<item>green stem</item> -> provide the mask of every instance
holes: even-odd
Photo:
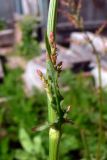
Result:
[[[85,149],[85,154],[84,152],[85,157],[87,160],[91,160],[89,147],[87,141],[86,135],[85,134],[85,130],[83,129],[81,129],[80,132],[83,144]]]
[[[93,49],[93,53],[96,57],[96,60],[98,68],[98,76],[99,86],[99,90],[98,95],[99,93],[98,97],[99,95],[98,99],[99,111],[100,116],[99,119],[99,131],[98,144],[96,156],[96,160],[100,160],[101,158],[101,148],[102,142],[103,136],[102,138],[103,134],[103,114],[102,109],[103,105],[102,107],[103,103],[102,94],[102,84],[101,69],[101,64],[99,54],[96,49],[93,43],[90,38],[89,38],[87,34],[86,33],[89,42],[90,42],[91,45]]]
[[[103,119],[102,115],[103,117],[102,109],[103,105],[102,107],[103,103],[102,96],[102,85],[101,70],[101,64],[99,55],[97,53],[96,58],[98,67],[98,71],[99,85],[99,111],[100,115],[99,120],[99,139],[97,151],[96,159],[99,160],[101,159],[101,147],[103,136],[102,138],[103,134]]]
[[[56,28],[57,16],[57,12],[58,0],[50,0],[49,8],[48,17],[47,31],[47,35],[49,39],[49,37],[51,32],[53,32],[55,38],[56,36]]]
[[[96,160],[100,160],[101,158],[101,151],[102,139],[104,139],[103,134],[103,112],[102,111],[103,107],[102,109],[103,105],[103,98],[102,100],[103,97],[102,92],[103,94],[102,89],[102,84],[101,69],[101,63],[99,54],[95,47],[93,43],[87,34],[86,34],[88,42],[89,42],[93,49],[93,53],[96,57],[96,60],[98,68],[98,76],[99,86],[99,90],[98,95],[99,93],[98,97],[99,95],[98,99],[99,111],[100,116],[99,119],[99,131],[98,144],[96,156]]]
[[[58,0],[50,0],[49,9],[48,16],[47,31],[47,37],[49,42],[50,33],[52,32],[54,35],[55,38],[56,32],[56,27],[57,15],[56,11],[57,13],[57,6]],[[51,123],[51,124],[55,122],[57,116],[55,111],[51,105],[52,105],[51,102],[51,97],[49,94],[48,99],[48,107],[49,119],[49,123]],[[48,71],[48,65],[47,67],[47,73]]]
[[[49,130],[49,160],[58,160],[59,146],[61,135],[61,125],[59,125],[56,127],[52,125]],[[53,33],[55,39],[56,35],[56,29],[57,13],[58,0],[50,0],[49,10],[48,17],[47,32],[47,37],[49,42],[50,33]],[[57,114],[55,110],[53,108],[51,100],[53,95],[49,95],[48,93],[48,110],[49,122],[50,124],[54,124],[56,122],[57,118]],[[47,75],[49,75],[48,71],[49,67],[48,69],[49,66],[47,65]],[[48,48],[47,49],[48,54],[50,54],[52,53],[49,53]],[[48,62],[47,63],[48,65]]]
[[[59,147],[61,135],[61,131],[51,127],[49,131],[49,160],[58,160],[59,158]]]

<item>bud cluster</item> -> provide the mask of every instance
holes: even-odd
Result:
[[[47,73],[45,78],[43,74],[40,70],[37,70],[37,73],[42,81],[44,85],[45,89],[47,93],[48,99],[50,102],[52,107],[57,115],[59,120],[60,120],[60,124],[69,123],[71,122],[69,121],[71,120],[67,119],[68,112],[70,111],[70,106],[68,106],[66,110],[63,110],[61,106],[62,97],[59,90],[58,81],[58,77],[60,73],[62,70],[62,61],[58,63],[57,60],[57,55],[58,57],[57,50],[55,40],[53,32],[51,32],[49,38],[49,43],[51,54],[48,53],[48,49],[46,54],[47,64]]]
[[[57,65],[57,49],[54,36],[53,32],[51,32],[50,35],[49,39],[51,50],[51,54],[50,58],[53,65],[56,70],[56,72],[57,70],[59,74],[62,70],[62,62],[59,62]]]
[[[48,88],[48,84],[46,79],[43,74],[40,70],[37,70],[37,73],[39,77],[43,83],[44,87],[47,88]]]

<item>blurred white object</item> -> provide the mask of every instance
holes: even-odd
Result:
[[[36,15],[36,17],[39,13],[38,2],[38,0],[23,0],[22,3],[23,11],[25,15],[30,15],[28,14]]]
[[[99,35],[94,34],[90,32],[73,32],[71,35],[70,39],[71,41],[71,50],[72,48],[74,52],[75,49],[75,52],[77,48],[78,50],[77,46],[81,48],[81,47],[85,47],[83,48],[86,49],[91,52],[93,52],[93,49],[89,42],[88,43],[87,37],[87,35],[92,42],[97,51],[103,53],[107,50],[107,38]]]
[[[38,68],[44,75],[46,72],[46,71],[45,67],[42,67],[41,65],[34,63],[36,62],[32,60],[30,61],[29,61],[26,67],[25,72],[23,76],[23,79],[25,83],[25,91],[29,93],[30,94],[32,94],[34,89],[38,88],[37,89],[43,90],[43,85],[38,75],[37,76],[37,72]]]
[[[92,76],[94,77],[95,81],[96,88],[97,88],[101,85],[99,83],[99,79],[98,66],[95,64],[91,64],[91,67],[94,67],[91,72]],[[102,87],[103,89],[107,89],[107,69],[106,69],[102,67],[101,68],[101,73]]]

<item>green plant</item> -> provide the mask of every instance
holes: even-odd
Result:
[[[18,69],[13,70],[5,69],[7,70],[7,74],[5,76],[4,84],[0,85],[0,99],[3,97],[7,98],[7,101],[0,103],[0,159],[3,160],[13,160],[16,156],[16,152],[17,154],[19,150],[23,155],[23,152],[26,153],[26,157],[28,154],[22,146],[21,148],[20,142],[22,145],[22,141],[20,140],[20,136],[17,135],[18,131],[22,136],[22,132],[20,128],[24,128],[22,129],[28,131],[24,131],[28,134],[29,140],[31,137],[32,141],[40,136],[36,135],[34,137],[32,129],[36,124],[41,123],[44,119],[45,121],[45,112],[46,98],[44,94],[36,90],[35,92],[35,96],[30,98],[27,98],[23,91],[23,87],[21,79],[22,70]],[[45,156],[42,154],[38,154],[39,156],[38,160],[39,159],[45,159],[42,157],[46,157],[46,152],[45,154],[44,152]],[[41,112],[41,122],[39,119],[39,115]],[[35,156],[35,160],[36,158],[38,156]],[[26,138],[26,142],[27,144],[27,140]],[[34,151],[35,155],[38,155],[35,153]],[[21,160],[21,156],[20,154],[20,158]],[[41,139],[41,134],[40,137]],[[30,154],[31,155],[34,153]]]
[[[0,98],[5,97],[8,101],[0,103],[0,160],[26,160],[30,159],[35,160],[43,160],[48,159],[48,134],[46,129],[44,132],[38,132],[34,133],[31,128],[35,129],[39,128],[38,124],[45,125],[41,124],[46,120],[47,114],[46,106],[47,106],[45,93],[35,90],[35,95],[29,98],[24,94],[23,89],[23,84],[21,78],[22,70],[18,69],[12,70],[6,69],[6,73],[4,83],[0,85]],[[63,94],[64,99],[63,104],[61,102],[61,110],[63,106],[63,112],[69,104],[72,104],[72,113],[69,112],[69,116],[75,123],[72,127],[68,125],[64,125],[61,128],[61,131],[60,159],[67,160],[88,160],[89,158],[92,160],[96,159],[96,152],[98,136],[99,128],[98,122],[99,120],[99,109],[98,98],[95,87],[94,87],[92,78],[83,77],[81,73],[74,75],[70,70],[66,70],[61,73],[60,82],[60,89]],[[102,90],[103,94],[102,105],[103,110],[102,114],[103,118],[103,125],[102,129],[106,137],[106,133],[107,127],[106,128],[107,121],[107,106],[106,108],[107,100],[107,92]],[[59,122],[59,115],[56,109],[55,101],[52,101],[51,100],[51,104],[52,114],[55,110],[56,118],[52,119],[50,115],[50,120],[52,120],[52,123],[49,121],[49,129],[55,129],[54,131],[60,130],[57,126]],[[47,91],[47,83],[49,86],[53,85],[51,76],[57,75],[55,71],[51,72],[51,67],[47,63],[49,71],[45,79],[40,71],[39,74],[43,81]],[[50,143],[52,147],[50,155],[50,160],[57,157],[52,157],[51,153],[56,153],[55,147],[60,148],[56,141],[59,143],[59,137],[53,142],[52,135],[50,135]],[[50,29],[48,36],[49,36],[47,42],[51,49],[55,52],[55,40],[55,36],[52,32],[50,37]],[[100,144],[101,150],[101,160],[107,160],[107,150],[106,152],[107,144],[105,140],[105,142]],[[56,54],[53,56],[47,56],[47,60],[56,60]],[[54,100],[53,94],[54,96],[53,86],[50,89],[53,99]],[[58,66],[60,71],[61,64]],[[65,121],[66,119],[62,119]]]
[[[40,160],[48,159],[48,132],[49,131],[45,130],[41,132],[36,132],[32,131],[32,128],[39,128],[38,124],[43,125],[43,122],[45,122],[47,115],[47,111],[46,107],[47,105],[45,92],[41,93],[40,91],[36,90],[34,96],[29,98],[24,94],[23,89],[21,78],[22,70],[18,69],[12,70],[6,69],[7,73],[5,77],[4,83],[0,85],[0,97],[11,97],[11,99],[5,102],[0,103],[0,160],[14,160],[19,150],[25,153],[27,157],[28,153],[22,145],[22,141],[20,138],[19,134],[22,129],[26,132],[32,143],[34,138],[39,137],[42,142],[42,148],[44,151],[45,156],[42,154],[35,154],[35,159],[38,158]],[[99,128],[98,125],[99,112],[98,101],[98,96],[96,95],[96,91],[92,82],[92,78],[88,78],[82,77],[82,74],[77,75],[73,74],[70,70],[66,70],[61,73],[60,82],[61,87],[61,91],[65,99],[63,103],[64,108],[70,104],[72,104],[72,111],[68,116],[76,123],[72,127],[69,125],[64,125],[62,129],[63,133],[61,140],[60,151],[60,159],[67,160],[81,160],[86,159],[86,142],[89,149],[89,153],[91,160],[95,159],[98,135]],[[103,132],[106,132],[107,116],[107,106],[106,108],[107,100],[107,92],[103,92]],[[102,156],[101,160],[107,160],[107,151],[106,153],[107,144],[105,140],[103,144],[101,144]],[[81,131],[84,131],[85,137],[85,144],[83,139],[81,135]]]
[[[56,28],[57,14],[57,10],[58,0],[51,0],[50,3],[49,7],[48,20],[47,28],[46,41],[47,56],[46,63],[47,68],[46,79],[44,76],[41,71],[38,70],[38,74],[43,82],[46,90],[48,101],[48,106],[49,124],[49,160],[58,160],[59,158],[59,148],[60,140],[62,132],[62,126],[63,124],[68,122],[69,124],[69,120],[67,118],[67,113],[69,112],[70,108],[69,106],[66,110],[63,110],[62,106],[62,102],[63,98],[61,94],[60,93],[58,82],[58,78],[60,74],[62,67],[62,62],[61,62],[57,64],[57,52],[55,39],[56,35]]]
[[[50,3],[48,17],[47,33],[46,38],[47,57],[47,72],[46,79],[47,77],[46,86],[47,84],[46,88],[48,100],[48,104],[49,122],[50,126],[49,133],[49,160],[58,160],[59,158],[59,146],[61,135],[62,130],[61,127],[65,120],[64,117],[65,112],[62,110],[61,103],[63,99],[60,93],[58,83],[58,77],[61,71],[62,66],[62,62],[61,62],[57,65],[56,61],[57,59],[56,46],[55,42],[56,32],[57,11],[58,0],[51,0]]]
[[[18,160],[30,160],[28,159],[36,160],[41,159],[41,158],[45,160],[46,158],[45,152],[44,148],[42,144],[42,139],[40,135],[36,135],[33,139],[32,141],[29,135],[24,128],[20,128],[19,133],[19,139],[21,144],[23,148],[24,149],[17,149],[15,153],[15,158]]]
[[[36,39],[36,36],[34,39],[32,35],[36,25],[36,20],[32,17],[28,17],[28,16],[26,17],[22,20],[20,24],[22,32],[22,41],[20,45],[18,47],[18,51],[16,51],[21,53],[21,55],[23,55],[29,58],[29,57],[31,58],[32,56],[36,56],[40,54],[40,51],[39,44]]]
[[[51,0],[50,3],[48,20],[47,31],[47,41],[46,43],[48,55],[47,62],[47,76],[48,82],[46,83],[50,86],[46,86],[48,87],[47,93],[48,99],[48,106],[49,120],[49,124],[52,125],[49,130],[49,160],[57,160],[59,155],[58,154],[59,150],[59,146],[61,135],[61,128],[63,116],[63,113],[60,105],[62,100],[62,98],[59,91],[58,82],[58,72],[56,64],[56,48],[54,40],[55,36],[56,24],[57,4],[58,2],[57,0],[53,1]],[[61,64],[59,67],[59,71],[61,68]],[[53,61],[52,59],[53,57]]]
[[[0,19],[0,31],[1,31],[6,28],[6,22],[5,21]]]

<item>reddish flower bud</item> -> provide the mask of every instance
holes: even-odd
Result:
[[[40,78],[42,78],[43,74],[40,70],[37,70],[37,73]]]
[[[58,55],[54,54],[52,56],[51,54],[51,59],[53,64],[56,65],[57,56]]]
[[[49,39],[50,43],[53,43],[54,41],[54,36],[53,32],[50,32],[50,36]]]

